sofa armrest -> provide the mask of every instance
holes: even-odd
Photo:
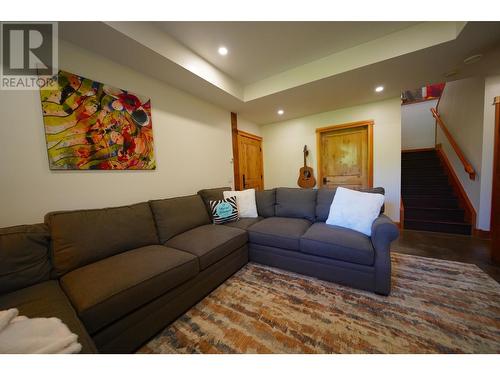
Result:
[[[390,246],[391,242],[398,238],[399,234],[399,229],[390,218],[382,214],[373,222],[371,239],[375,252],[375,292],[386,295],[390,294],[391,282],[391,269]]]
[[[399,234],[399,229],[390,218],[383,214],[382,214],[372,223],[372,233],[371,237],[372,243],[375,248],[380,247],[381,249],[386,245],[390,245],[391,242],[398,238]]]

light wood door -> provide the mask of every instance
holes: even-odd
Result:
[[[263,190],[263,165],[262,144],[262,140],[260,137],[244,132],[238,131],[238,145],[239,167],[239,179],[241,190],[253,188],[257,190]]]
[[[318,160],[319,186],[330,188],[340,186],[349,188],[372,187],[372,129],[373,121],[341,125],[318,129]]]

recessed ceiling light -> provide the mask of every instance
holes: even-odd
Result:
[[[377,86],[375,89],[376,92],[382,92],[384,90],[384,86]]]
[[[463,60],[465,64],[470,64],[474,63],[478,61],[482,58],[482,54],[475,54],[477,55],[473,55]]]
[[[458,71],[456,70],[452,70],[450,71],[445,73],[444,76],[446,78],[448,78],[454,76],[458,74]]]
[[[223,56],[227,55],[228,53],[228,49],[226,47],[222,46],[218,48],[218,53]]]
[[[277,114],[281,116],[282,115],[284,114],[284,110],[283,109],[279,109],[277,112]]]

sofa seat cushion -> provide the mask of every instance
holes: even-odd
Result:
[[[256,223],[263,219],[262,217],[259,217],[255,218],[240,218],[239,220],[225,224],[226,226],[233,227],[241,229],[246,230],[251,226]]]
[[[274,217],[270,217],[262,220],[248,228],[249,238],[251,243],[297,251],[300,249],[300,238],[312,224],[308,220],[296,218]]]
[[[224,225],[216,225],[210,224],[201,226],[183,233],[174,237],[170,240],[166,242],[167,246],[182,250],[190,253],[198,257],[201,271],[205,269],[246,244],[248,240],[247,232],[241,229]]]
[[[81,352],[86,354],[97,353],[97,350],[93,342],[67,297],[56,280],[47,281],[0,296],[0,310],[16,307],[19,311],[19,315],[23,315],[30,318],[45,317],[57,317],[70,328],[70,331],[78,335],[78,341],[82,346]]]
[[[61,284],[91,334],[163,294],[197,275],[199,270],[196,258],[191,254],[159,245],[152,245],[128,251],[85,266],[72,271],[61,278]]]
[[[373,265],[374,261],[374,250],[370,239],[371,238],[361,233],[350,229],[328,225],[324,223],[314,223],[302,237],[300,243],[300,248],[301,252],[323,257],[364,265]]]

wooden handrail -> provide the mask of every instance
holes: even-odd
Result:
[[[464,169],[469,176],[470,180],[475,180],[476,173],[472,165],[468,162],[460,148],[456,142],[438,113],[435,108],[430,108],[433,116],[450,143],[461,162],[464,167]]]

